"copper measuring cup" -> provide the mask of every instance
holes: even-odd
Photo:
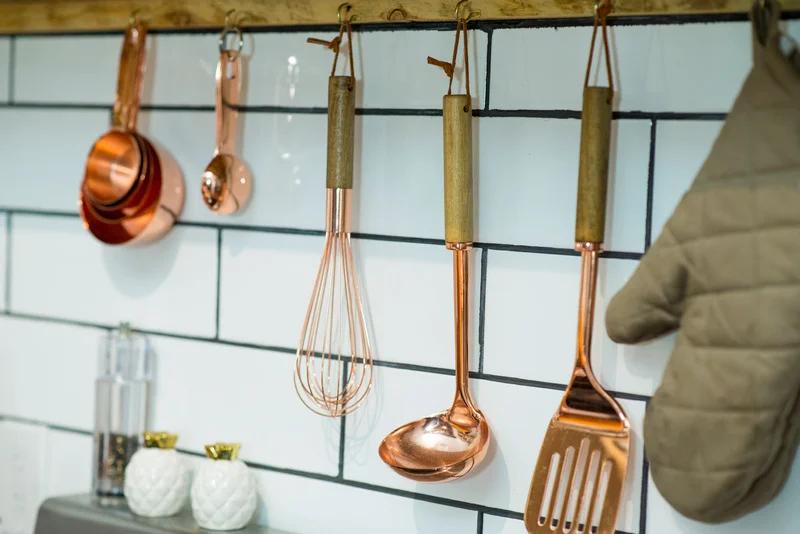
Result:
[[[138,134],[135,138],[142,156],[140,176],[129,193],[125,195],[122,201],[109,205],[101,204],[92,198],[92,194],[86,181],[81,186],[81,198],[88,203],[87,208],[98,218],[108,223],[114,223],[126,218],[136,216],[147,207],[146,202],[149,198],[148,193],[152,193],[153,181],[141,180],[141,176],[146,176],[150,171],[152,164],[149,152],[142,138]]]
[[[150,147],[137,136],[137,142],[142,152],[142,174],[151,178],[142,179],[125,201],[117,205],[111,206],[98,205],[90,199],[90,194],[85,185],[81,188],[81,201],[85,202],[87,211],[94,218],[106,224],[118,224],[128,219],[136,217],[153,207],[158,200],[158,192],[161,186],[161,179],[160,172],[154,172],[152,160],[154,156]]]
[[[151,242],[163,236],[173,225],[182,210],[185,192],[180,171],[172,156],[135,131],[140,104],[147,27],[140,19],[132,18],[126,32],[121,54],[117,93],[112,116],[112,129],[95,142],[88,157],[79,200],[79,210],[85,226],[96,238],[107,244],[126,244]]]
[[[137,139],[136,126],[139,110],[147,28],[141,20],[133,19],[127,28],[121,54],[116,97],[112,117],[112,128],[95,142],[89,154],[85,170],[83,187],[89,200],[98,205],[105,206],[114,206],[122,204],[140,183],[142,178],[142,149]]]

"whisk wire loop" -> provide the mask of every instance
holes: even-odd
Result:
[[[328,190],[328,222],[322,256],[300,339],[295,369],[295,389],[305,405],[317,414],[330,417],[341,417],[358,408],[371,389],[373,364],[369,338],[351,242],[348,213],[350,190],[334,188]]]

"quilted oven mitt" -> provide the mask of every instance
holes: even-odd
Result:
[[[616,342],[629,344],[648,341],[677,329],[676,342],[662,382],[648,407],[644,424],[645,447],[656,486],[669,503],[687,517],[710,523],[732,520],[761,507],[774,498],[786,482],[800,438],[800,154],[800,70],[796,53],[790,56],[782,54],[776,2],[767,0],[764,7],[753,7],[754,65],[703,168],[628,283],[609,303],[606,319],[608,335]]]

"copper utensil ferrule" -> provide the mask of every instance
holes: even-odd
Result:
[[[352,189],[332,188],[328,188],[326,194],[326,233],[332,233],[337,234],[346,233],[350,233],[351,229],[351,216],[350,216],[352,196]]]

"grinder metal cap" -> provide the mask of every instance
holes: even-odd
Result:
[[[213,460],[226,460],[231,461],[237,459],[241,444],[237,443],[222,443],[218,442],[211,445],[206,445],[205,448],[207,457]]]
[[[143,434],[145,448],[174,449],[178,438],[178,434],[171,434],[167,432],[159,432],[145,431]]]

